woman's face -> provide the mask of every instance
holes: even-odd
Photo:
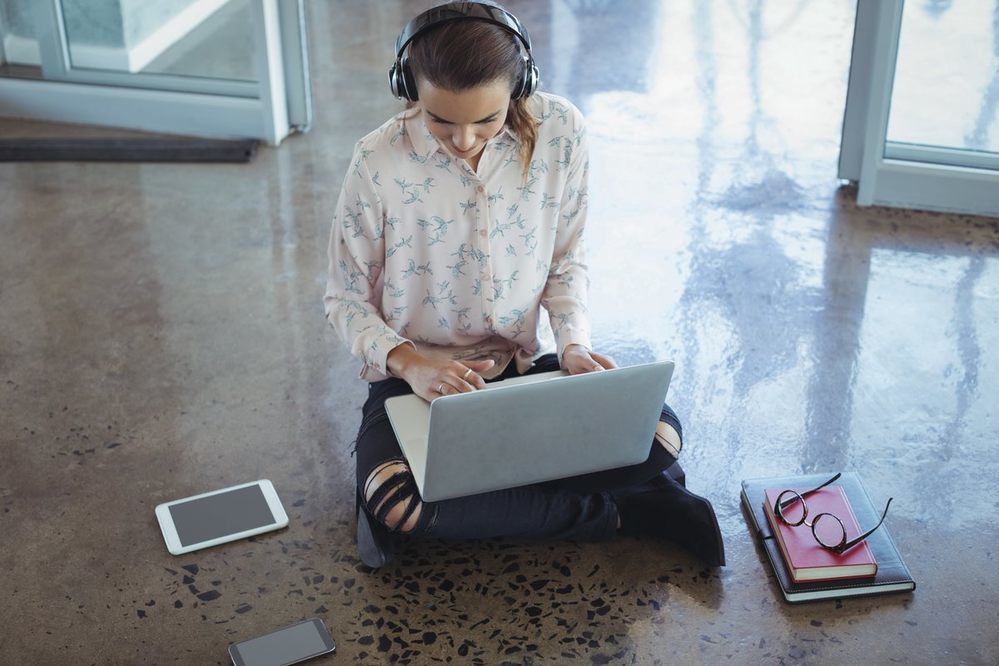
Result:
[[[508,82],[503,80],[457,92],[441,89],[422,79],[417,81],[419,99],[417,103],[422,110],[424,121],[430,132],[456,157],[467,160],[473,160],[480,154],[487,141],[498,134],[504,126],[510,101],[510,87]]]

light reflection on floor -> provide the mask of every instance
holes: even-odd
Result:
[[[5,535],[0,566],[12,575],[0,608],[0,663],[32,663],[221,661],[226,644],[314,614],[326,620],[338,642],[338,659],[371,663],[395,660],[683,663],[996,663],[995,493],[999,340],[999,223],[981,218],[858,207],[835,177],[853,18],[851,2],[613,2],[602,0],[511,0],[509,6],[530,26],[547,89],[568,96],[589,115],[591,142],[590,222],[587,233],[595,346],[625,364],[669,358],[678,364],[669,400],[683,417],[688,485],[714,502],[727,545],[728,567],[714,573],[667,545],[622,539],[600,544],[429,543],[412,546],[395,565],[375,574],[358,565],[353,538],[353,440],[366,387],[356,379],[358,365],[323,322],[321,307],[330,216],[355,140],[401,106],[384,89],[392,42],[407,17],[433,2],[338,2],[310,3],[316,127],[243,166],[41,164],[0,165],[0,417],[4,428],[0,489]],[[791,606],[781,600],[739,509],[739,483],[743,478],[840,469],[860,470],[876,502],[895,496],[887,524],[919,583],[916,594]],[[292,514],[288,531],[179,558],[166,554],[151,515],[154,503],[235,481],[271,477]],[[0,120],[0,134],[37,136],[38,126]]]

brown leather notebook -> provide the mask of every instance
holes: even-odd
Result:
[[[807,582],[797,583],[793,582],[783,559],[779,546],[770,529],[764,507],[766,488],[811,488],[831,478],[832,473],[817,474],[749,479],[742,482],[742,505],[750,530],[761,542],[782,593],[788,602],[793,603],[823,599],[913,591],[916,584],[890,536],[887,521],[866,540],[878,564],[876,576],[861,579]],[[842,487],[860,525],[875,525],[880,517],[858,475],[852,472],[845,472],[835,484]]]

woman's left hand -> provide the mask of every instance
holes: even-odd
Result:
[[[587,350],[583,345],[573,344],[566,347],[563,353],[561,366],[571,375],[575,375],[593,371],[598,371],[617,367],[616,363],[609,357]]]

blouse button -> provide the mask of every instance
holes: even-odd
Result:
[[[485,190],[484,186],[481,186],[481,185],[476,188],[479,193],[483,193]]]
[[[481,229],[479,233],[481,237],[485,238],[487,236],[487,232],[485,229]]]

